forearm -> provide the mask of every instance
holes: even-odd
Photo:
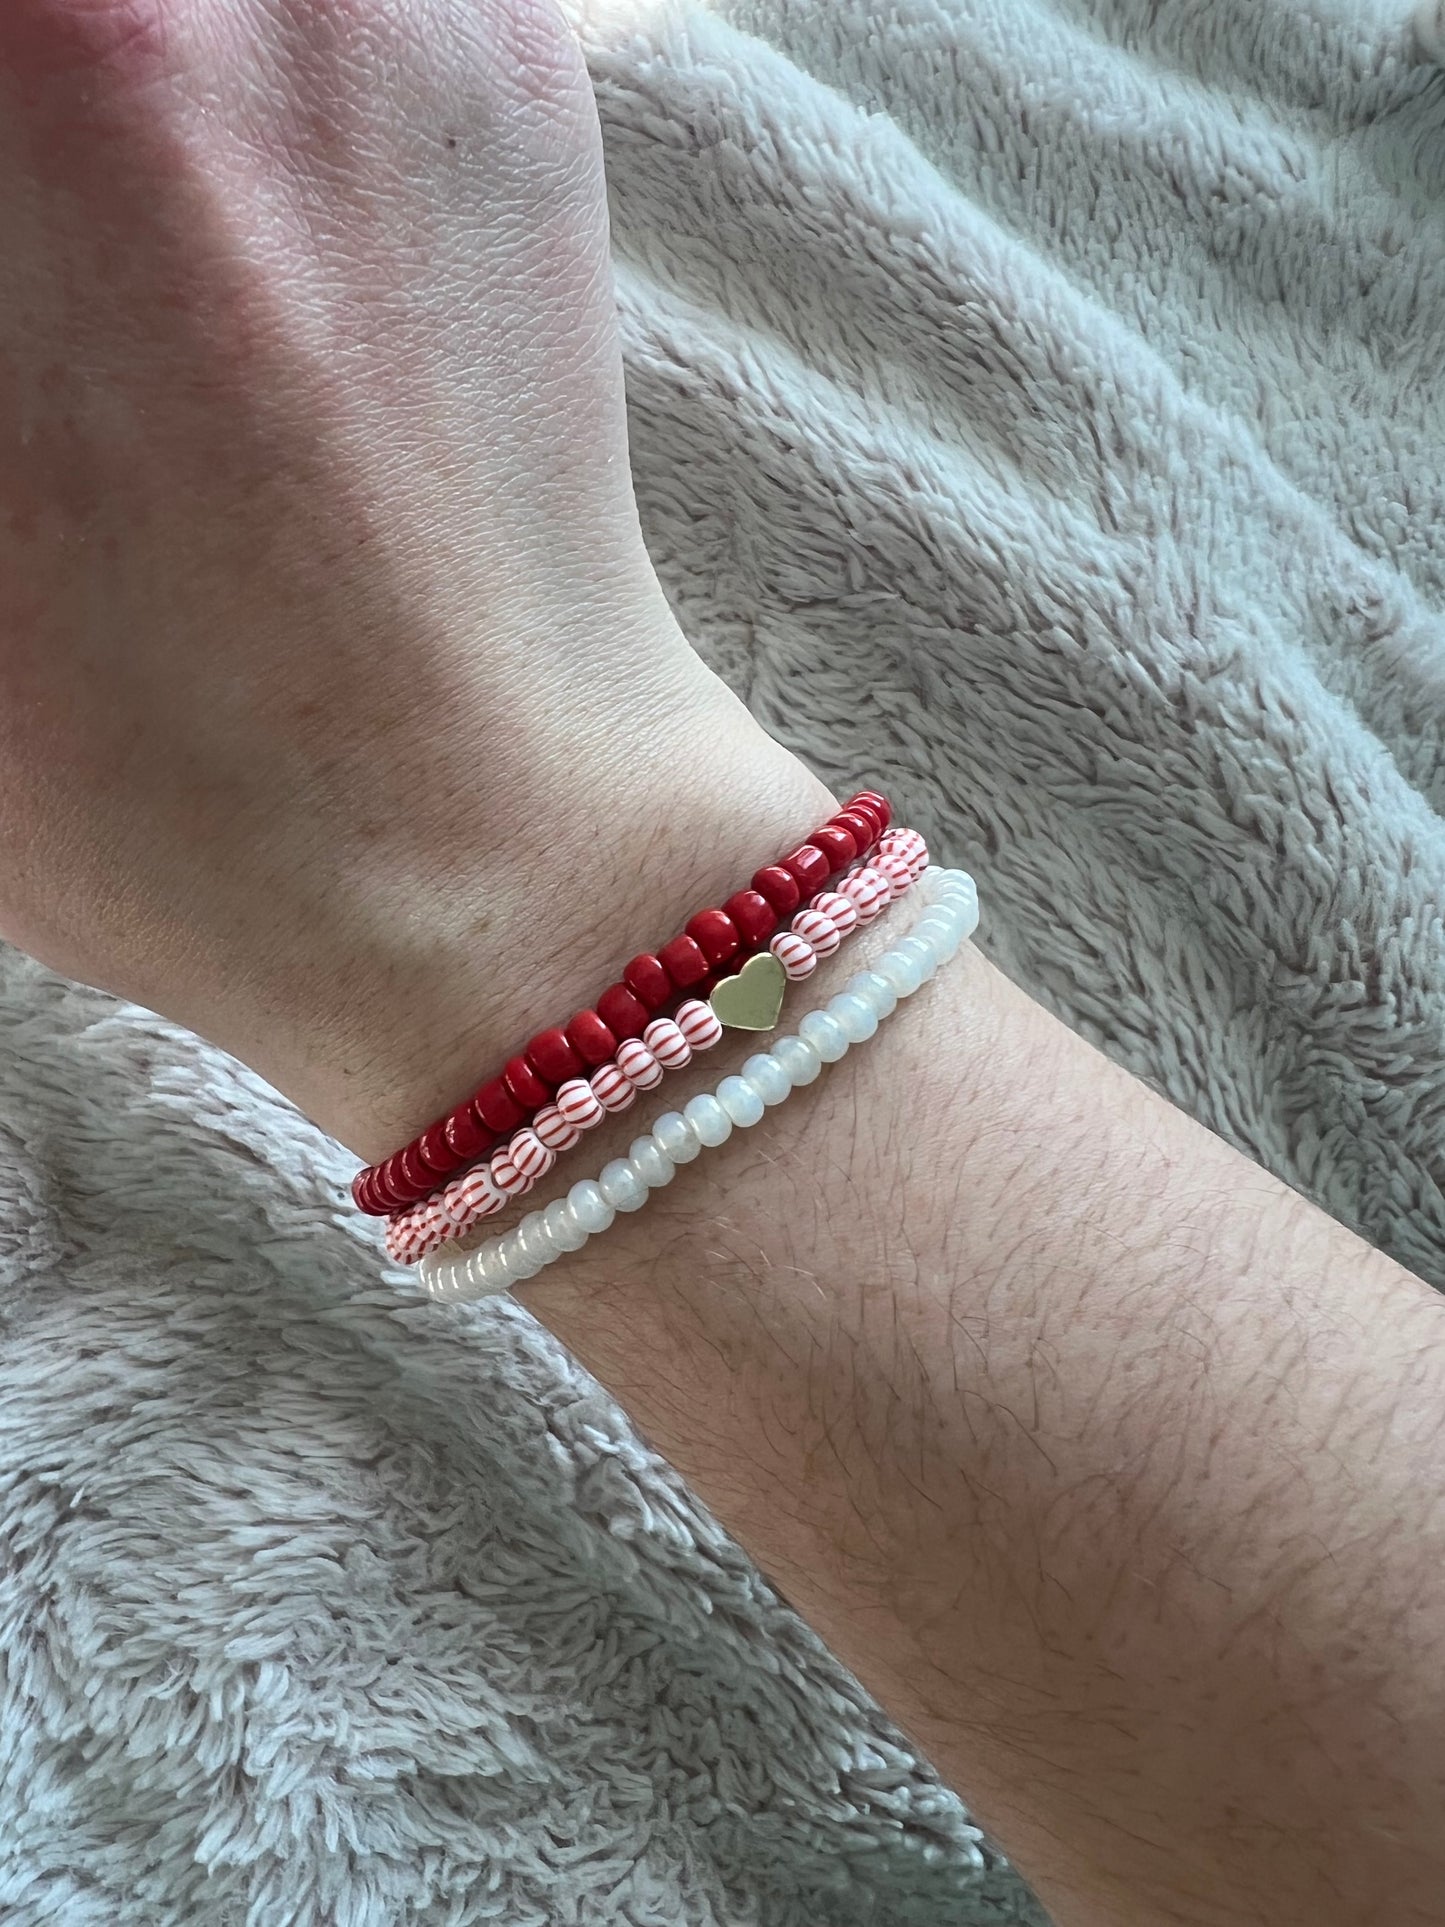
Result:
[[[1272,1924],[1439,1920],[1445,1887],[1445,1616],[1438,1606],[1444,1535],[1437,1492],[1445,1390],[1441,1311],[1428,1290],[1103,1059],[967,950],[863,1046],[520,1295],[582,1358],[1012,1850],[1064,1927],[1126,1920],[1257,1921],[1267,1892]]]
[[[571,1347],[990,1825],[1065,1927],[1167,1920],[1253,1924],[1268,1892],[1272,1927],[1439,1921],[1445,1881],[1445,1615],[1437,1605],[1445,1532],[1437,1490],[1445,1397],[1445,1324],[1435,1295],[1093,1051],[967,948],[861,1046],[520,1291],[521,1300]],[[321,946],[318,981],[263,1068],[365,1157],[382,1154],[464,1093],[533,1032],[590,1000],[630,954],[662,939],[832,812],[830,794],[704,677],[641,757],[619,744],[612,777],[535,819],[513,813],[504,764],[492,763],[491,831],[468,883],[459,843],[382,850],[388,892],[364,903],[345,957]],[[759,1039],[735,1036],[589,1138],[537,1193],[541,1203],[622,1150],[655,1116],[736,1067]],[[783,1023],[840,984],[911,915],[905,900],[790,996]],[[466,761],[434,770],[436,793],[465,793]],[[653,612],[663,661],[679,642],[659,600]],[[286,1008],[285,979],[246,1006]]]
[[[1264,1892],[1276,1927],[1372,1921],[1438,1921],[1445,1874],[1438,1818],[1445,1789],[1445,1617],[1437,1604],[1445,1531],[1437,1494],[1445,1395],[1445,1327],[1435,1295],[1081,1042],[967,948],[867,1043],[678,1176],[640,1211],[521,1288],[520,1298],[573,1349],[992,1827],[1066,1927],[1132,1921],[1256,1922]],[[751,766],[743,735],[729,809],[664,821],[665,767],[654,808],[630,799],[628,832],[597,842],[587,886],[553,895],[552,980],[535,981],[536,925],[498,917],[483,959],[494,1011],[517,986],[516,1034],[585,998],[604,972],[804,830],[828,795],[770,744]],[[757,1041],[736,1039],[595,1135],[575,1174],[592,1174],[658,1111],[713,1083]],[[387,1099],[407,1129],[447,1096],[417,1054],[419,1085]],[[905,903],[828,966],[839,979],[895,934]],[[641,817],[664,825],[630,865],[625,841]],[[425,1013],[434,1035],[456,1034],[446,1008]]]

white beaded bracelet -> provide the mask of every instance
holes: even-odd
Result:
[[[652,1190],[669,1183],[677,1166],[761,1119],[767,1107],[781,1103],[796,1087],[814,1082],[823,1067],[873,1035],[882,1019],[933,975],[978,927],[977,889],[967,873],[928,866],[916,887],[926,907],[907,935],[846,984],[844,990],[800,1020],[796,1033],[777,1038],[769,1050],[746,1059],[739,1074],[724,1078],[714,1094],[703,1093],[657,1118],[650,1133],[633,1141],[627,1156],[607,1163],[596,1180],[584,1179],[544,1208],[530,1213],[514,1228],[464,1256],[431,1252],[419,1262],[421,1280],[433,1298],[467,1300],[505,1293],[610,1226],[618,1212],[639,1210]]]

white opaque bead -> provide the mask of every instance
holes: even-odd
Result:
[[[683,1164],[691,1161],[699,1155],[701,1145],[687,1118],[680,1112],[674,1110],[662,1114],[654,1121],[651,1134],[664,1152],[676,1164]]]
[[[520,1249],[529,1260],[534,1258],[543,1266],[553,1261],[557,1254],[557,1250],[546,1227],[543,1211],[537,1210],[525,1215],[516,1228],[516,1233]]]
[[[744,1076],[732,1075],[722,1080],[716,1093],[717,1100],[735,1127],[746,1128],[755,1124],[764,1116],[765,1106],[762,1096]]]
[[[675,1174],[676,1163],[662,1148],[652,1134],[635,1139],[629,1148],[628,1158],[649,1189],[659,1188],[667,1184]]]
[[[541,1259],[530,1256],[522,1247],[518,1227],[502,1236],[501,1253],[502,1260],[513,1282],[522,1282],[536,1275],[543,1267]]]
[[[862,998],[846,991],[833,997],[827,1007],[827,1013],[840,1025],[850,1044],[861,1043],[871,1038],[878,1028],[879,1019],[871,1004]]]
[[[640,1174],[626,1157],[608,1162],[600,1172],[597,1182],[603,1198],[616,1210],[626,1212],[638,1210],[646,1201],[648,1188]]]
[[[946,961],[955,953],[961,942],[961,933],[955,921],[946,917],[931,916],[919,922],[912,934],[919,940],[928,944],[938,962]]]
[[[542,1214],[549,1235],[553,1244],[559,1252],[568,1252],[579,1249],[585,1244],[588,1235],[577,1222],[572,1212],[567,1197],[555,1199]]]
[[[572,1186],[567,1195],[567,1200],[577,1224],[590,1235],[608,1230],[615,1217],[615,1209],[603,1195],[597,1183],[592,1180],[581,1180]]]
[[[425,1255],[419,1263],[418,1271],[425,1289],[433,1299],[444,1302],[464,1301],[484,1294],[468,1280],[466,1263],[457,1263],[449,1267],[438,1264],[434,1255]]]
[[[792,1088],[792,1081],[782,1063],[772,1053],[758,1053],[749,1057],[741,1067],[741,1074],[759,1094],[766,1105],[775,1105],[785,1100]]]
[[[962,938],[966,939],[972,936],[978,927],[979,917],[979,905],[976,890],[963,891],[959,889],[943,897],[941,901],[956,912],[959,918]]]
[[[873,970],[857,973],[845,986],[846,991],[867,1001],[880,1019],[886,1018],[896,1007],[899,996],[891,984]]]
[[[801,1087],[812,1083],[820,1075],[823,1059],[810,1042],[798,1035],[784,1035],[773,1042],[771,1054],[783,1067],[794,1087]]]
[[[887,952],[875,962],[874,970],[892,986],[900,998],[905,998],[917,991],[923,981],[922,970],[914,956],[905,956],[898,948]]]
[[[900,954],[912,956],[919,962],[921,981],[928,981],[936,972],[939,960],[936,952],[927,940],[911,934],[902,940],[897,947]]]
[[[496,1244],[490,1243],[471,1254],[467,1258],[464,1271],[463,1295],[487,1296],[500,1294],[508,1290],[511,1282],[511,1275]]]
[[[799,1035],[812,1046],[824,1063],[836,1062],[846,1054],[849,1044],[847,1034],[837,1020],[824,1010],[816,1010],[807,1014],[799,1023]]]
[[[684,1106],[683,1115],[703,1146],[714,1147],[724,1142],[731,1134],[733,1127],[731,1118],[715,1096],[704,1093],[694,1097]]]

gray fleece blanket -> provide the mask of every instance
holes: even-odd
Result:
[[[840,788],[868,777],[980,882],[987,954],[1119,1062],[1428,1280],[1445,1286],[1445,385],[1445,29],[1436,11],[1350,0],[574,0],[605,129],[637,485],[649,546],[686,630],[772,729]],[[591,1382],[517,1304],[443,1310],[410,1293],[344,1200],[353,1164],[244,1069],[171,1026],[3,954],[0,970],[0,1915],[10,1927],[590,1927],[968,1927],[1042,1919],[1021,1883],[915,1753]]]

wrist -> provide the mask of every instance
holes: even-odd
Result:
[[[381,865],[326,1011],[281,1085],[306,1112],[369,1162],[387,1155],[474,1090],[538,1031],[565,1022],[616,980],[629,957],[667,941],[703,905],[721,901],[838,807],[828,788],[760,728],[725,687],[699,665],[650,708],[654,721],[618,732],[603,754],[574,752],[575,736],[564,743],[551,779],[506,786],[486,810],[486,833],[395,867]]]

